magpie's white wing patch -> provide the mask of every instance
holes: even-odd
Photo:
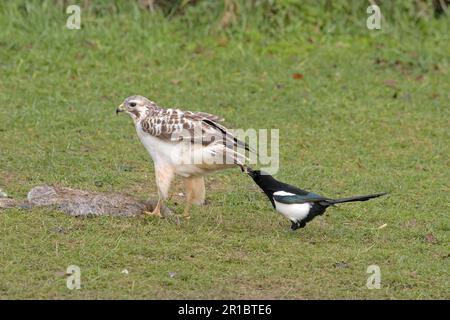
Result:
[[[273,194],[276,196],[294,196],[295,194],[284,191],[278,191]]]

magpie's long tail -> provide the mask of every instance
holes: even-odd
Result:
[[[332,199],[325,201],[329,204],[332,205],[340,203],[352,202],[357,201],[365,201],[382,196],[387,194],[385,191],[384,193],[370,194],[372,195],[357,196],[345,198],[337,199]]]

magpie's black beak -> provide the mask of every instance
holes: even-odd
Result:
[[[124,108],[122,107],[124,107],[122,103],[116,110],[116,114],[117,116],[119,112],[124,112]]]
[[[255,173],[254,172],[250,167],[246,167],[246,171],[245,171],[249,176],[253,178],[255,177]]]

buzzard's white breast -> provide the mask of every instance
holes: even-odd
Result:
[[[195,157],[192,152],[205,152],[205,148],[191,149],[189,144],[182,142],[172,142],[158,138],[143,131],[141,126],[139,124],[135,127],[140,140],[143,145],[152,158],[156,167],[165,167],[169,166],[174,168],[176,174],[186,177],[194,175],[202,175],[208,172],[195,165],[191,158]]]
[[[174,150],[174,144],[162,140],[143,131],[141,126],[136,124],[136,130],[139,138],[141,142],[144,146],[152,158],[155,163],[155,165],[165,163],[171,162],[170,159],[172,154]]]

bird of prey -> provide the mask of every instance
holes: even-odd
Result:
[[[271,202],[274,209],[291,221],[291,231],[305,227],[307,222],[309,222],[319,215],[323,214],[329,206],[341,203],[357,201],[366,201],[373,198],[379,197],[387,193],[380,193],[368,195],[337,199],[330,199],[308,191],[303,190],[291,185],[279,181],[270,175],[263,172],[246,167],[246,171],[267,196]]]
[[[175,174],[183,178],[185,187],[186,203],[183,216],[189,220],[189,209],[192,204],[203,204],[205,199],[205,192],[204,175],[217,170],[238,166],[244,171],[245,165],[245,150],[250,150],[246,143],[239,140],[227,129],[222,125],[218,123],[224,120],[218,116],[202,112],[183,111],[179,109],[164,109],[145,97],[136,95],[126,98],[121,105],[117,108],[116,113],[125,112],[130,115],[134,122],[138,137],[154,161],[155,177],[159,196],[157,205],[151,215],[161,216],[161,208],[163,201],[167,199],[170,186]]]

